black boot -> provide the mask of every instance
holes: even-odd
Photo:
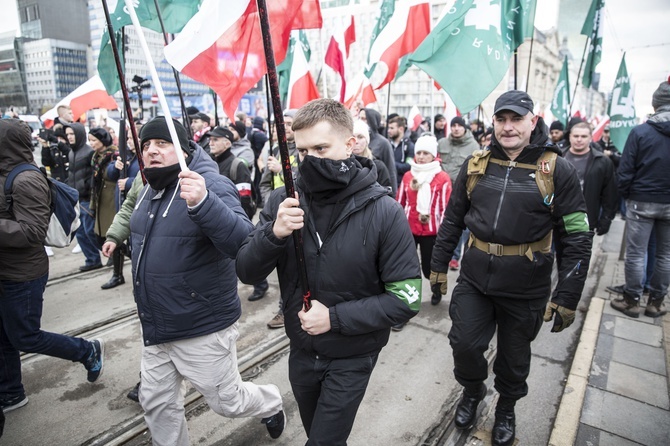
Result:
[[[123,254],[121,254],[120,250],[115,250],[111,258],[113,262],[113,275],[111,279],[100,287],[103,289],[110,289],[125,283],[125,280],[123,276]]]
[[[665,296],[657,292],[650,292],[650,293],[644,315],[653,318],[659,317],[665,315],[667,311],[663,303]]]
[[[457,406],[454,421],[455,425],[458,429],[465,430],[469,429],[473,426],[476,419],[478,405],[483,399],[486,394],[486,388],[483,383],[473,388],[465,388],[461,399]]]
[[[263,281],[254,285],[254,290],[253,292],[248,298],[249,301],[255,301],[259,300],[264,297],[264,296],[269,288],[269,285],[266,279]]]
[[[498,402],[495,412],[495,420],[492,432],[492,445],[497,446],[508,446],[513,444],[515,439],[515,419],[514,406],[516,401],[501,397]]]

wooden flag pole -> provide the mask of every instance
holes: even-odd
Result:
[[[265,0],[256,0],[259,14],[268,77],[277,132],[277,136],[287,197],[295,197],[296,193],[286,137],[283,115],[279,98],[278,78],[271,37],[268,13]],[[307,274],[303,248],[302,234],[300,230],[294,230],[293,235],[295,251],[303,294],[303,304],[306,312],[311,308],[311,295],[307,279]]]
[[[566,124],[566,130],[571,116],[572,107],[575,100],[578,87],[580,82],[580,78],[585,59],[586,52],[589,46],[590,38],[587,37],[580,64],[573,94],[570,102],[567,119],[568,121]]]

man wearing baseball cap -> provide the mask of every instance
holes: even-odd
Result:
[[[530,369],[531,343],[541,328],[543,316],[545,321],[553,320],[551,332],[559,332],[573,323],[589,265],[593,233],[589,231],[584,200],[574,168],[558,155],[558,148],[549,140],[543,119],[535,114],[533,101],[524,91],[508,91],[496,100],[494,112],[494,131],[489,149],[469,157],[460,170],[434,246],[431,265],[431,284],[433,291],[447,292],[447,273],[452,255],[465,228],[470,230],[469,247],[462,259],[460,276],[451,296],[450,315],[453,323],[449,336],[454,358],[454,376],[465,389],[455,413],[456,428],[469,429],[475,424],[478,405],[486,394],[487,361],[484,355],[497,328],[497,353],[493,368],[495,375],[494,387],[499,393],[492,436],[492,445],[512,445],[515,438],[515,403],[529,392],[526,380]],[[558,266],[558,284],[551,294],[551,275],[554,258],[551,248],[552,232],[564,246],[564,254]],[[553,186],[540,185],[544,179],[553,179]]]

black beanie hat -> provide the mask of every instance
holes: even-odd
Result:
[[[246,134],[246,128],[245,124],[241,121],[234,121],[236,122],[230,124],[229,127],[231,127],[235,129],[238,134],[240,139],[244,138]]]
[[[667,81],[662,82],[654,93],[652,97],[652,106],[655,110],[662,106],[666,105],[670,105],[670,76]]]
[[[97,127],[90,130],[88,133],[98,139],[106,147],[112,146],[113,139],[109,133],[103,127]]]
[[[453,118],[450,123],[450,126],[457,124],[465,128],[466,128],[466,124],[464,119],[462,117],[458,116],[457,116]]]
[[[550,131],[554,130],[558,130],[562,131],[564,130],[564,126],[563,123],[557,120],[555,121],[553,121],[550,126]]]
[[[149,121],[141,128],[140,135],[140,146],[143,147],[145,142],[151,139],[160,139],[174,143],[172,139],[164,116],[159,116]],[[179,141],[179,144],[183,151],[190,153],[188,134],[184,126],[179,122],[173,119],[174,124]]]

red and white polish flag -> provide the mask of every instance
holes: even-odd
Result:
[[[356,41],[354,18],[351,14],[349,25],[342,31],[337,33],[332,36],[327,50],[325,56],[325,63],[339,74],[341,80],[340,101],[344,103],[346,90],[346,63],[349,56],[349,50],[352,43]]]
[[[99,76],[95,75],[57,103],[55,107],[44,113],[40,118],[43,122],[46,128],[50,128],[53,124],[55,119],[58,115],[57,108],[62,105],[68,105],[72,110],[73,115],[75,119],[92,109],[100,108],[105,109],[117,109],[118,105],[115,99],[108,94]]]

